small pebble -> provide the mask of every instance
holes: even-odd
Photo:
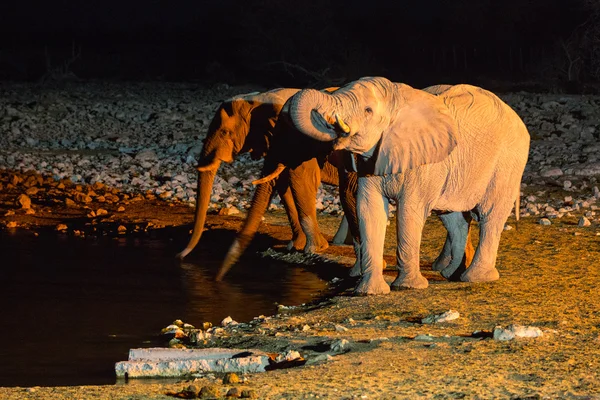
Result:
[[[234,373],[230,372],[228,374],[227,372],[223,378],[223,384],[235,384],[240,382],[240,379],[238,375]]]
[[[258,397],[257,393],[254,390],[248,389],[247,390],[243,390],[240,397],[243,398],[252,398],[250,399],[256,398]]]
[[[235,387],[231,388],[227,391],[226,396],[227,397],[239,398],[241,395],[241,391],[239,388]]]
[[[197,398],[200,392],[200,388],[197,386],[192,384],[187,387],[188,388],[183,389],[181,393],[188,398]]]
[[[430,334],[419,334],[413,339],[416,341],[422,341],[429,342],[433,341],[435,337]]]
[[[220,393],[218,388],[215,386],[203,386],[200,391],[199,393],[199,397],[202,398],[216,398],[220,397]]]
[[[430,324],[447,322],[458,319],[460,317],[460,313],[454,310],[449,310],[441,314],[435,315],[431,315],[426,317],[421,320],[421,323],[426,324]]]
[[[591,223],[589,219],[585,217],[581,217],[579,220],[578,225],[580,227],[586,227],[591,225]]]
[[[22,194],[18,196],[17,201],[17,206],[23,209],[29,209],[31,206],[31,200],[27,195],[23,194]]]

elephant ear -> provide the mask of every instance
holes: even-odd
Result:
[[[422,165],[440,162],[450,154],[456,145],[456,140],[458,129],[455,121],[450,112],[441,99],[429,94],[415,90],[402,108],[398,110],[387,130],[383,132],[374,167],[374,175],[380,175],[400,173]]]

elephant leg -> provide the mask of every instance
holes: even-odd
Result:
[[[321,233],[318,224],[316,213],[316,197],[320,181],[320,170],[316,158],[302,164],[297,168],[290,170],[290,185],[302,229],[306,237],[306,244],[304,248],[304,253],[315,253],[323,251],[327,249],[329,245],[327,241]]]
[[[507,220],[515,204],[515,199],[519,198],[521,174],[519,169],[500,172],[491,180],[487,191],[483,197],[481,202],[475,209],[479,218],[479,243],[470,266],[461,276],[461,281],[472,282],[487,282],[499,279],[499,273],[496,267],[496,261],[500,238]]]
[[[365,295],[389,293],[390,288],[383,277],[383,268],[382,264],[383,258],[385,235],[387,225],[389,201],[382,194],[381,177],[365,177],[358,180],[357,210],[360,217],[359,226],[361,241],[360,251],[362,270],[362,277],[354,291],[356,294]]]
[[[359,225],[357,213],[357,201],[358,177],[356,173],[352,172],[346,172],[341,170],[339,174],[340,178],[340,198],[343,210],[348,221],[349,228],[352,238],[356,260],[354,265],[348,274],[352,277],[356,277],[362,275],[361,256],[361,243]]]
[[[344,214],[341,221],[337,231],[332,240],[332,243],[338,245],[348,244],[348,238],[352,243],[352,236],[349,228],[349,224],[346,216]]]
[[[362,275],[363,271],[361,263],[361,243],[357,239],[353,239],[353,244],[356,260],[353,266],[350,270],[349,275],[351,277],[358,277]]]
[[[467,269],[471,264],[474,257],[475,251],[472,240],[472,225],[470,222],[468,225],[467,240],[466,239],[465,253],[465,265]],[[469,215],[472,221],[472,215],[470,212]]]
[[[451,263],[452,259],[452,255],[451,251],[452,243],[449,231],[447,233],[443,248],[441,252],[433,263],[432,268],[433,271],[442,271]],[[445,214],[439,216],[443,223],[445,228],[448,229],[444,220],[443,216],[449,215],[451,214]]]
[[[464,273],[460,277],[461,281],[470,282],[484,282],[493,281],[499,279],[499,273],[495,266],[500,238],[506,221],[514,204],[505,201],[478,207],[479,217],[479,243],[471,264]],[[511,198],[508,196],[502,196],[505,198]]]
[[[463,213],[459,212],[450,213],[439,216],[448,232],[447,235],[446,243],[450,242],[450,251],[448,264],[441,271],[441,275],[450,280],[459,280],[460,276],[466,269],[467,254],[465,250],[469,238],[470,224],[472,218],[470,212]],[[442,257],[442,253],[438,258]]]
[[[292,231],[292,239],[287,246],[288,252],[293,249],[300,250],[304,249],[306,242],[306,237],[301,226],[297,210],[289,183],[289,177],[287,171],[280,175],[277,181],[276,188],[279,194],[285,209]]]
[[[499,273],[495,266],[500,237],[502,232],[505,220],[498,218],[486,218],[481,220],[479,224],[480,230],[480,240],[472,262],[469,268],[460,276],[460,280],[466,282],[484,282],[493,281],[499,279]]]
[[[398,201],[397,216],[396,227],[397,225],[397,246],[396,257],[397,261],[398,275],[391,286],[392,290],[413,289],[423,289],[428,287],[428,281],[420,272],[419,256],[422,233],[427,213],[425,209],[411,207],[409,202]]]

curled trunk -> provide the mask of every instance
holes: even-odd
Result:
[[[272,196],[275,183],[274,180],[265,183],[259,184],[256,188],[249,212],[241,231],[231,246],[221,267],[215,280],[220,281],[236,262],[246,249],[259,228],[260,223],[266,211]]]
[[[323,109],[328,110],[333,110],[334,103],[334,99],[331,95],[312,89],[305,89],[292,97],[290,101],[289,113],[291,121],[298,130],[304,134],[320,141],[331,141],[337,138],[335,131],[327,126],[327,122],[322,118],[318,111]]]
[[[204,227],[207,211],[211,196],[212,188],[218,167],[217,168],[198,173],[197,193],[195,215],[193,232],[189,242],[185,249],[176,256],[181,259],[182,259],[192,251],[200,240]]]

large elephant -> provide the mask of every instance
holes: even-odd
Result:
[[[437,96],[379,77],[368,77],[352,82],[332,94],[306,89],[293,96],[288,103],[290,118],[301,132],[320,141],[333,142],[335,149],[345,149],[355,154],[354,165],[359,174],[357,202],[360,229],[363,276],[354,291],[358,294],[385,294],[390,290],[382,275],[381,268],[389,198],[397,202],[397,262],[399,273],[392,285],[393,289],[428,287],[428,282],[419,271],[419,254],[422,231],[427,216],[434,210],[451,211],[455,222],[464,225],[469,221],[460,222],[462,213],[473,212],[479,220],[480,230],[479,243],[470,267],[461,274],[460,279],[469,282],[483,282],[497,280],[500,276],[495,266],[501,232],[513,206],[517,203],[517,219],[521,179],[528,155],[530,138],[524,123],[512,109],[492,93],[471,85],[455,85]]]
[[[177,255],[182,259],[192,251],[199,241],[203,231],[215,176],[221,162],[232,162],[237,155],[249,151],[253,159],[259,159],[267,156],[274,141],[284,140],[288,133],[283,129],[276,129],[278,116],[283,105],[299,89],[276,89],[271,91],[237,96],[221,104],[210,125],[199,160],[197,195],[193,232],[187,247]],[[255,234],[264,211],[260,208],[267,206],[275,188],[279,194],[289,219],[293,236],[289,247],[310,252],[322,251],[328,247],[328,243],[321,233],[317,224],[315,199],[320,182],[338,185],[337,169],[327,163],[318,163],[315,158],[287,171],[276,182],[265,182],[257,186],[247,219],[233,246],[229,250],[222,271],[226,271],[237,259]]]

